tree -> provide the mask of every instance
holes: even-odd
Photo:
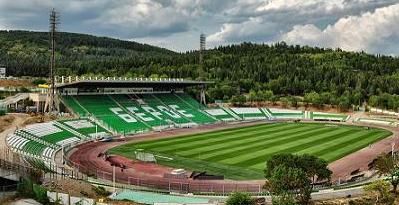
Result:
[[[306,103],[310,103],[317,106],[321,106],[322,104],[321,99],[319,94],[313,91],[314,92],[309,93],[305,93],[304,100]]]
[[[330,178],[332,174],[332,171],[328,169],[328,165],[327,161],[323,160],[323,159],[310,155],[305,154],[300,157],[300,163],[305,171],[308,177],[312,179],[312,184],[313,184],[318,180],[325,180],[330,181]]]
[[[329,181],[332,174],[331,170],[328,169],[328,163],[324,160],[312,155],[308,155],[306,154],[302,155],[298,155],[282,153],[283,154],[277,154],[272,156],[266,163],[265,176],[266,178],[270,177],[272,172],[274,168],[280,165],[285,165],[283,166],[290,167],[299,168],[305,171],[306,175],[311,178],[313,183],[317,180],[325,180]]]
[[[324,180],[329,181],[332,173],[327,167],[328,163],[324,160],[310,155],[298,155],[282,153],[274,155],[266,162],[265,176],[267,180],[265,187],[275,195],[276,199],[283,199],[287,198],[287,194],[290,195],[295,196],[296,200],[302,204],[307,204],[310,199],[310,195],[313,185],[316,180]]]
[[[388,205],[393,205],[395,201],[395,200],[394,196],[390,193],[390,186],[388,182],[381,180],[377,180],[368,185],[364,187],[364,190],[368,196],[369,195],[371,198],[375,199],[375,204]]]
[[[264,90],[262,94],[263,100],[270,101],[274,101],[272,100],[276,98],[275,97],[273,91],[269,90]]]
[[[288,104],[289,104],[289,100],[285,97],[281,98],[280,97],[281,104],[283,108],[287,108]]]
[[[198,65],[198,51],[190,51],[183,53],[178,53],[158,47],[133,42],[73,33],[63,33],[57,40],[57,75],[85,75],[92,74],[97,76],[160,77],[180,78],[215,81],[215,84],[209,86],[208,93],[210,100],[231,100],[231,96],[247,93],[252,89],[256,91],[258,96],[260,92],[271,91],[274,96],[302,96],[312,93],[305,100],[318,106],[328,103],[338,106],[341,101],[341,109],[347,109],[352,104],[360,104],[369,98],[370,105],[390,109],[397,109],[399,105],[398,95],[399,91],[399,58],[381,55],[372,55],[361,52],[343,52],[338,49],[329,49],[305,46],[294,46],[283,43],[276,43],[271,45],[246,43],[223,46],[207,50],[203,65]],[[49,54],[48,49],[48,36],[47,32],[9,31],[0,31],[0,65],[7,65],[7,74],[14,76],[47,76]],[[265,95],[261,99],[276,102],[276,98]],[[342,96],[348,99],[338,100]]]
[[[259,100],[259,98],[256,92],[257,91],[252,90],[250,91],[248,97],[249,95],[248,99],[249,101],[254,102],[258,102]]]
[[[306,174],[303,170],[299,168],[287,167],[283,165],[280,165],[274,169],[273,169],[271,177],[269,178],[266,186],[271,193],[276,196],[281,198],[288,199],[292,197],[296,198],[297,201],[301,204],[308,204],[310,198],[311,190],[312,190],[310,181]]]
[[[350,107],[351,106],[349,98],[346,96],[341,96],[340,98],[339,96],[338,102],[339,100],[339,104],[338,105],[340,110],[343,111],[347,111]]]
[[[297,97],[293,96],[292,95],[289,99],[290,103],[291,106],[297,109],[298,107],[298,103],[299,99]]]
[[[241,95],[237,96],[233,96],[231,99],[231,103],[234,105],[238,106],[242,106],[246,101],[246,97],[244,95]]]
[[[254,205],[255,203],[254,199],[252,199],[250,195],[246,193],[236,192],[230,195],[226,201],[225,205]]]
[[[392,192],[396,193],[398,185],[399,185],[399,171],[398,160],[394,159],[392,156],[388,155],[381,155],[377,157],[375,164],[375,168],[380,176],[385,175],[389,177],[390,182],[393,187]]]

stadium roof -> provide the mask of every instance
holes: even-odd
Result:
[[[169,78],[136,78],[114,77],[66,77],[62,76],[56,78],[56,88],[65,88],[88,87],[95,87],[99,88],[112,87],[116,88],[121,87],[152,87],[175,88],[182,88],[186,87],[204,85],[214,83],[209,81],[198,81],[181,79]]]

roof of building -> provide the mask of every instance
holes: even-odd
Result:
[[[206,81],[201,81],[189,80],[178,78],[138,78],[116,77],[68,77],[61,76],[56,78],[56,88],[67,88],[90,87],[95,87],[99,88],[112,87],[116,88],[121,87],[131,87],[146,88],[151,87],[174,88],[181,88],[193,86],[197,86],[209,84],[214,82]]]

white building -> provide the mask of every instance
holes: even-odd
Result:
[[[0,67],[0,78],[6,78],[6,68],[4,67]]]

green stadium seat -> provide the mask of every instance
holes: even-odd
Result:
[[[269,113],[273,119],[305,119],[305,111],[297,110],[284,109],[272,108],[265,108],[265,113]]]

